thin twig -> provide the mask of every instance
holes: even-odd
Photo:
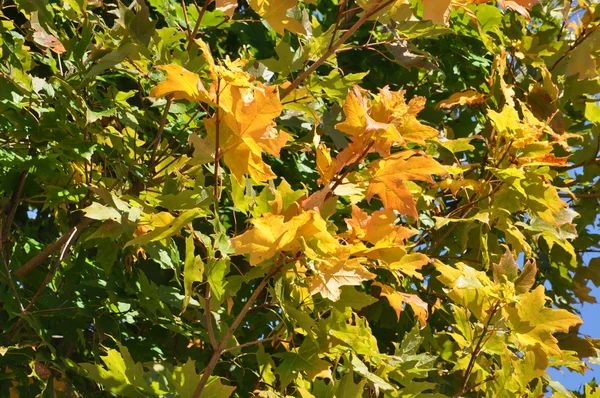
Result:
[[[191,41],[193,40],[192,35],[191,29],[189,23],[188,15],[187,10],[186,0],[182,0],[182,7],[184,15],[184,17],[186,25],[186,30],[188,34],[188,40]]]
[[[551,72],[552,72],[554,68],[570,54],[589,37],[597,30],[600,25],[596,25],[594,28],[590,29],[590,31],[586,34],[577,38],[571,47],[556,60],[550,68],[547,69]]]
[[[166,122],[168,114],[172,101],[172,95],[167,96],[167,100],[163,114],[157,134],[156,138],[150,145],[151,148],[153,145],[153,150],[150,161],[150,169],[153,170],[155,165],[155,160],[158,148],[159,148]]]
[[[325,200],[329,199],[333,195],[336,188],[342,183],[344,179],[358,164],[362,162],[367,155],[374,144],[373,139],[367,146],[361,155],[349,166],[347,168],[337,179],[331,187],[329,192],[326,195]]]
[[[9,268],[8,261],[4,253],[4,251],[0,251],[1,255],[2,255],[4,267],[6,272],[6,277],[8,280],[16,300],[18,304],[21,311],[22,313],[24,310],[24,308],[20,299],[20,296],[17,289],[11,274],[11,272]]]
[[[484,339],[487,334],[490,325],[493,318],[498,310],[501,301],[497,301],[491,310],[487,321],[485,325],[481,335],[473,351],[472,351],[470,360],[466,370],[464,379],[463,384],[460,391],[455,394],[453,398],[458,398],[465,392],[469,390],[467,386],[470,376],[475,364],[477,358],[481,351],[483,345]],[[474,388],[475,386],[471,387]]]
[[[274,340],[278,339],[278,336],[273,336],[271,337],[270,337],[253,341],[237,345],[233,347],[227,348],[223,350],[224,354],[226,352],[232,351],[250,346],[255,345]]]
[[[470,391],[490,381],[492,381],[498,378],[498,374],[494,374],[479,382],[466,389],[463,393],[469,392]]]
[[[71,310],[75,310],[79,309],[79,307],[73,306],[71,307],[60,307],[56,308],[48,309],[33,311],[29,311],[29,314],[37,314],[54,312]]]
[[[215,337],[212,321],[211,300],[211,289],[210,284],[207,283],[205,298],[205,313],[206,327],[208,334],[210,343],[213,350],[216,350],[218,346],[218,343]]]
[[[186,50],[189,51],[196,35],[199,29],[201,22],[202,19],[206,11],[208,6],[214,1],[212,0],[206,0],[202,8],[199,13],[196,23],[190,37]]]
[[[23,278],[28,273],[40,264],[53,253],[60,248],[70,239],[75,239],[93,220],[86,218],[76,226],[72,228],[65,234],[44,249],[16,271],[13,273],[19,278]]]
[[[214,192],[216,211],[218,214],[219,176],[220,154],[220,125],[219,108],[220,84],[221,80],[218,78],[217,84],[216,97],[216,101],[215,128],[215,149],[214,182],[213,180],[214,188]]]
[[[24,170],[20,175],[18,183],[16,188],[11,199],[11,207],[7,216],[5,224],[3,225],[2,234],[0,245],[1,249],[7,241],[9,232],[11,227],[18,207],[21,201],[21,196],[24,185],[30,170]]]
[[[559,193],[559,197],[566,198],[571,198],[574,196],[579,199],[580,198],[600,198],[600,193]]]
[[[287,263],[282,262],[282,264],[273,268],[265,277],[257,287],[254,292],[248,300],[221,341],[210,360],[192,396],[194,398],[199,398],[207,382],[225,349],[225,347],[237,328],[243,320],[253,304],[274,275]]]
[[[591,160],[590,160],[577,164],[571,165],[564,167],[561,168],[561,171],[566,171],[590,165],[595,165],[600,164],[600,158],[595,158]]]
[[[177,150],[187,142],[187,140],[179,141],[179,139],[183,133],[185,133],[187,129],[191,123],[203,108],[199,107],[196,111],[190,118],[182,128],[178,134],[173,138],[172,142],[178,144],[171,152],[171,154],[175,153]],[[163,156],[165,159],[169,156],[165,156],[171,145],[170,145],[161,152],[161,153],[157,155],[157,163],[161,163],[162,159],[164,161]]]
[[[342,12],[346,4],[346,0],[341,0],[339,3],[338,8],[338,12],[336,18],[336,22],[334,30],[328,48],[331,48],[334,43],[335,39],[339,26],[342,14]]]
[[[66,254],[74,240],[79,231],[77,227],[74,227],[71,233],[67,238],[62,250],[58,258],[52,266],[41,284],[23,312],[25,314],[29,312],[37,301],[45,289],[47,285],[51,280],[55,273],[66,256]],[[20,318],[14,326],[8,336],[8,341],[13,340],[12,339],[22,324],[23,318]]]
[[[281,92],[281,98],[285,98],[289,94],[295,89],[309,76],[333,54],[334,54],[341,45],[352,35],[373,15],[380,11],[387,6],[393,3],[394,0],[388,0],[386,1],[381,1],[373,5],[371,9],[363,14],[359,20],[343,34],[341,38],[332,46],[314,63],[297,77],[288,87]]]

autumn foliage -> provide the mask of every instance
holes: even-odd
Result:
[[[600,342],[579,332],[581,304],[595,302],[590,285],[600,285],[598,247],[598,138],[600,78],[596,61],[600,43],[600,6],[582,1],[575,4],[524,0],[241,0],[169,1],[16,0],[1,3],[0,48],[0,190],[2,194],[0,292],[0,369],[0,395],[14,397],[368,397],[592,397],[600,393],[594,381],[574,392],[554,380],[551,368],[583,373],[599,362]]]

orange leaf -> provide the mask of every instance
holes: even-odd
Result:
[[[222,91],[219,102],[221,105],[221,99],[228,104],[229,111],[219,115],[219,137],[220,155],[236,179],[241,182],[244,174],[248,174],[257,181],[265,181],[276,177],[268,166],[262,159],[262,152],[264,151],[279,158],[279,152],[289,138],[288,133],[277,131],[273,119],[279,116],[282,110],[282,106],[280,102],[278,88],[274,86],[265,86],[260,82],[255,89],[244,87],[228,86],[228,90]],[[204,121],[209,141],[216,143],[217,115]]]
[[[414,232],[404,227],[395,224],[397,217],[393,210],[384,210],[376,211],[370,216],[358,207],[354,205],[352,207],[352,218],[345,220],[347,225],[350,230],[353,239],[360,239],[375,244],[380,241],[388,240],[397,244],[403,244],[403,241],[414,234]]]
[[[391,209],[396,210],[403,214],[408,214],[414,217],[418,216],[414,199],[403,181],[410,180],[433,182],[431,175],[435,174],[440,175],[447,173],[443,166],[433,159],[427,156],[413,156],[415,151],[404,151],[392,155],[384,159],[372,163],[369,167],[372,176],[369,183],[366,193],[366,197],[369,202],[374,195],[378,195],[386,209]]]
[[[485,101],[485,95],[478,92],[474,90],[467,90],[452,94],[449,98],[438,103],[437,108],[450,108],[456,105],[475,105],[481,103]]]
[[[426,322],[428,315],[428,307],[426,303],[416,295],[399,292],[390,286],[376,282],[372,284],[378,286],[382,289],[380,295],[387,298],[390,305],[395,311],[397,315],[397,320],[400,320],[400,314],[403,309],[403,304],[406,303],[411,307],[415,315],[419,321],[422,329],[426,326]]]

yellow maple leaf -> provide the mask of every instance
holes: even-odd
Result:
[[[219,123],[219,154],[236,179],[241,182],[244,174],[248,174],[257,181],[265,181],[276,177],[268,166],[262,159],[262,152],[264,151],[279,158],[279,152],[288,140],[288,134],[277,130],[273,119],[279,116],[282,110],[277,87],[273,86],[265,86],[260,82],[255,89],[241,87],[229,86],[229,90],[220,93],[219,103],[228,103],[229,112],[223,112],[204,121],[209,141],[217,143],[217,119]]]
[[[292,218],[286,222],[284,215],[275,215],[268,213],[259,218],[251,219],[253,228],[231,239],[231,243],[236,255],[247,254],[251,255],[249,261],[251,265],[255,265],[271,258],[281,251],[288,251],[292,252],[300,249],[302,245],[302,238],[317,240],[321,246],[326,247],[330,246],[335,248],[339,243],[327,232],[326,223],[316,211],[308,211]]]
[[[160,82],[150,90],[150,96],[157,98],[161,98],[169,95],[173,95],[173,99],[186,99],[190,101],[200,101],[212,103],[208,92],[203,85],[198,74],[191,72],[180,66],[175,64],[163,65],[156,67],[166,72],[167,76],[166,80]]]
[[[376,275],[370,272],[360,263],[358,259],[354,258],[349,260],[339,260],[332,264],[327,262],[322,262],[317,271],[317,273],[311,280],[309,284],[309,289],[312,295],[319,293],[325,298],[335,301],[339,300],[341,293],[341,286],[356,285],[360,285],[363,281],[373,279]]]
[[[513,306],[508,307],[504,309],[506,317],[512,326],[512,330],[517,340],[522,346],[533,347],[539,344],[543,350],[552,355],[557,355],[562,357],[562,352],[558,345],[558,340],[552,335],[556,332],[568,333],[569,329],[582,323],[582,320],[577,316],[563,309],[554,309],[545,307],[545,303],[547,299],[544,287],[541,285],[532,291],[519,296],[518,302]]]
[[[418,279],[423,280],[423,277],[420,272],[420,269],[431,261],[427,256],[421,253],[411,253],[403,256],[398,259],[398,257],[394,258],[383,258],[383,260],[387,260],[388,264],[388,268],[392,270],[399,271],[404,274]]]
[[[330,149],[326,147],[322,142],[317,148],[316,158],[316,162],[317,170],[321,177],[317,182],[320,184],[328,184],[332,180],[336,173],[336,166],[331,157],[330,153]]]
[[[426,101],[426,97],[416,96],[406,103],[405,96],[405,91],[400,91],[396,92],[390,91],[389,86],[379,89],[379,93],[376,97],[377,102],[373,107],[372,113],[375,119],[379,121],[386,119],[395,126],[403,140],[425,146],[425,140],[429,139],[433,139],[439,136],[439,132],[434,128],[424,125],[417,120],[417,114],[424,109]],[[381,113],[386,116],[380,116]]]
[[[543,133],[544,127],[542,123],[531,118],[527,119],[523,122],[520,119],[518,111],[512,107],[505,105],[501,112],[496,112],[492,110],[488,110],[488,116],[499,135],[503,136],[512,141],[512,147],[517,148],[523,148],[530,144],[534,144],[548,146],[548,141],[541,141]]]
[[[306,32],[302,24],[297,20],[288,16],[287,11],[292,8],[297,6],[298,4],[297,0],[249,0],[248,2],[251,8],[267,21],[272,28],[279,34],[283,36],[286,29],[292,33],[299,34],[297,33],[305,34]]]
[[[385,208],[399,211],[401,213],[417,217],[416,204],[404,181],[411,180],[418,181],[433,182],[432,175],[442,175],[447,173],[443,166],[432,158],[427,156],[415,156],[415,151],[404,151],[392,155],[384,159],[372,163],[369,167],[371,174],[371,178],[366,193],[366,197],[369,202],[375,194],[380,198]]]
[[[437,137],[440,133],[431,127],[424,125],[418,121],[416,116],[424,107],[426,101],[424,97],[414,97],[407,104],[404,91],[392,92],[387,86],[379,90],[378,94],[373,95],[375,101],[372,105],[368,97],[362,94],[358,87],[354,86],[353,90],[348,93],[343,108],[346,119],[336,125],[337,129],[349,135],[352,143],[349,147],[350,152],[358,155],[371,145],[375,151],[384,157],[389,155],[391,147],[395,145],[404,145],[406,141],[425,146],[425,140]],[[341,162],[339,155],[337,161],[339,168],[352,161],[352,156],[345,160],[346,164]]]

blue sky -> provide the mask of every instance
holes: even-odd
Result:
[[[552,378],[562,383],[566,388],[579,390],[585,384],[595,377],[596,381],[600,382],[600,366],[594,366],[583,375],[573,372],[566,371],[562,373],[556,370],[551,369],[549,372]],[[580,333],[596,338],[600,338],[600,304],[591,304],[587,303],[582,306],[577,307],[581,310],[581,316],[584,322],[580,329]],[[600,302],[600,288],[593,288],[592,293]]]

